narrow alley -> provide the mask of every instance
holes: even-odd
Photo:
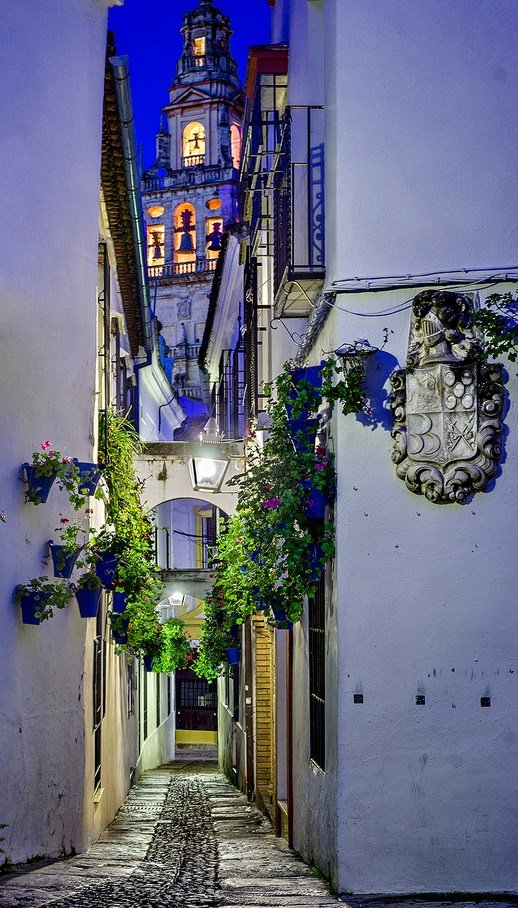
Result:
[[[145,773],[133,788],[114,821],[86,853],[65,861],[55,862],[29,872],[9,874],[0,884],[0,907],[5,908],[36,908],[47,905],[57,908],[122,908],[127,905],[136,908],[228,908],[294,906],[320,908],[338,904],[336,899],[329,895],[323,882],[290,850],[285,842],[275,837],[268,821],[218,772],[216,763],[186,760]]]

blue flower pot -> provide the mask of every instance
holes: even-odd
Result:
[[[111,629],[112,636],[114,640],[118,645],[122,645],[126,643],[128,639],[127,634],[127,630],[129,623],[129,619],[123,619],[123,627],[126,629],[121,633],[114,628],[112,624]]]
[[[26,462],[22,466],[25,471],[28,487],[28,492],[32,494],[29,500],[38,499],[37,501],[32,502],[37,504],[46,502],[52,486],[56,478],[56,473],[49,476],[37,476],[33,466]]]
[[[26,624],[37,625],[41,624],[41,618],[35,616],[35,612],[39,610],[44,603],[47,597],[35,591],[25,595],[21,602],[22,623]]]
[[[113,586],[114,579],[118,564],[118,556],[110,552],[97,552],[98,558],[95,564],[95,571],[103,586],[109,589]]]
[[[125,611],[128,599],[128,594],[123,591],[113,592],[112,603],[112,608],[113,612],[121,614]]]
[[[81,617],[86,618],[93,618],[97,617],[102,591],[101,589],[88,589],[77,589],[75,594],[78,604]]]
[[[239,647],[234,647],[230,648],[226,648],[225,653],[227,660],[230,665],[239,665],[240,651]]]
[[[95,493],[96,489],[101,477],[101,470],[98,464],[85,462],[80,462],[74,458],[73,462],[79,471],[80,475],[78,486],[78,490],[80,494],[87,494],[92,497]]]
[[[304,381],[308,382],[316,391],[322,387],[322,366],[325,364],[323,360],[320,365],[308,367],[296,368],[292,370],[291,374],[294,384]],[[305,409],[300,411],[299,419],[303,419],[309,416],[310,409]],[[288,393],[294,403],[298,397],[298,393],[295,389]],[[287,404],[286,409],[289,419],[291,419],[293,410],[291,405]]]
[[[82,546],[77,547],[74,551],[67,550],[66,546],[59,544],[55,544],[49,539],[49,547],[53,562],[54,576],[57,577],[69,579],[71,576],[78,557],[83,548]]]
[[[154,657],[150,655],[144,655],[143,660],[144,668],[146,672],[150,672],[153,671],[153,665]]]
[[[304,508],[306,518],[311,519],[324,519],[327,503],[327,496],[315,487],[310,480],[304,480],[302,485],[308,494]]]
[[[274,608],[272,606],[272,610],[276,623],[278,629],[291,629],[293,626],[293,622],[287,618],[286,613],[284,609]]]
[[[296,450],[299,452],[310,450],[314,448],[319,422],[317,419],[300,419],[298,420],[289,420],[289,430]]]

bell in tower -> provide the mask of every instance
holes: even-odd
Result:
[[[178,252],[183,253],[191,254],[195,252],[191,233],[196,229],[192,223],[192,212],[185,208],[180,215],[182,223],[181,227],[176,228],[177,232],[181,233],[180,243],[178,247]]]
[[[213,225],[213,229],[211,233],[207,235],[208,247],[208,251],[215,252],[219,252],[221,249],[221,240],[222,236],[221,231],[221,222],[217,221]]]

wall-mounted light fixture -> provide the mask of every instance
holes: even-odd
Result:
[[[215,419],[211,417],[200,434],[200,445],[195,454],[189,461],[189,469],[192,486],[194,491],[206,491],[214,493],[220,491],[230,460],[221,448],[220,444],[222,437]]]

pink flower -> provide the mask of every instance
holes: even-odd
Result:
[[[274,497],[275,498],[268,499],[264,501],[260,504],[261,509],[277,509],[281,502],[280,498]]]
[[[71,462],[71,458],[69,457],[63,457],[62,460],[63,463],[70,464]]]
[[[50,440],[47,439],[42,443],[41,448],[42,451],[46,451],[50,449],[51,448],[51,444]]]

